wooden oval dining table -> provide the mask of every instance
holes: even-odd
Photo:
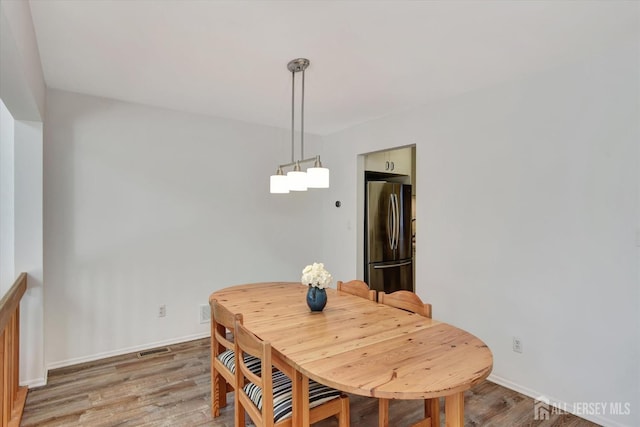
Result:
[[[472,334],[452,325],[332,289],[327,289],[328,303],[322,312],[311,312],[306,303],[307,287],[299,283],[269,282],[233,286],[211,293],[209,301],[216,300],[232,313],[242,313],[245,326],[263,340],[270,342],[276,356],[295,368],[293,426],[309,426],[308,395],[308,378],[348,393],[386,399],[426,399],[444,397],[446,426],[464,426],[464,392],[485,379],[492,372],[493,354],[484,342]],[[429,420],[424,420],[413,425],[430,425]]]

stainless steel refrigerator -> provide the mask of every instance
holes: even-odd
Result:
[[[378,181],[368,181],[366,185],[365,226],[365,280],[372,289],[389,293],[399,290],[405,290],[414,291],[413,274],[413,261],[411,231],[411,185]]]

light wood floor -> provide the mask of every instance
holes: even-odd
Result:
[[[205,339],[170,346],[172,352],[139,359],[135,354],[120,356],[56,370],[49,373],[47,386],[29,390],[21,427],[78,426],[168,426],[175,427],[208,426],[233,427],[233,399],[231,393],[229,404],[218,418],[212,419],[210,415],[210,388],[209,341]],[[549,421],[533,421],[533,399],[486,381],[465,393],[465,426],[597,426],[572,415],[552,415]],[[377,426],[377,400],[351,395],[351,426]],[[390,426],[407,426],[419,419],[423,406],[420,401],[392,401],[390,408]],[[315,425],[321,427],[337,427],[335,420],[326,420]]]

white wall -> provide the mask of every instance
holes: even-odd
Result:
[[[45,245],[46,292],[45,296],[46,364],[50,368],[170,342],[209,335],[209,324],[199,324],[199,304],[207,304],[211,292],[233,284],[277,280],[298,281],[303,266],[321,259],[321,193],[312,192],[284,195],[269,195],[269,178],[278,164],[289,160],[289,131],[51,90],[47,96],[44,161]],[[159,305],[166,304],[166,318],[158,318]],[[309,153],[314,152],[314,138],[309,137]]]
[[[15,120],[30,120],[41,121],[44,112],[45,96],[45,84],[32,20],[30,7],[28,1],[14,1],[9,0],[0,2],[0,56],[2,60],[0,64],[0,96],[9,109]]]
[[[0,298],[9,290],[17,277],[15,273],[14,238],[14,120],[4,103],[0,100]]]
[[[333,265],[337,277],[356,278],[357,224],[357,155],[368,152],[415,143],[417,148],[417,216],[416,291],[422,298],[433,303],[435,317],[471,331],[485,341],[494,353],[493,379],[535,397],[542,394],[559,403],[594,402],[629,402],[633,406],[631,415],[582,415],[605,425],[640,426],[640,302],[635,234],[640,225],[638,160],[640,71],[637,41],[585,61],[434,104],[412,112],[371,122],[325,138],[323,159],[332,170],[333,185],[325,202],[325,261]],[[522,354],[512,352],[512,336],[522,339],[524,350]],[[335,199],[344,201],[341,209],[328,207]]]
[[[41,122],[15,121],[14,133],[15,143],[15,158],[14,162],[15,172],[15,197],[14,202],[15,212],[14,245],[15,273],[28,272],[27,290],[22,299],[20,316],[21,326],[20,378],[23,384],[32,385],[42,385],[45,381],[44,358],[43,346],[44,340],[43,307],[44,303],[43,250],[43,176],[42,168],[43,131]]]

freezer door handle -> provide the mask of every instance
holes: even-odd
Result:
[[[373,268],[376,269],[382,269],[399,267],[409,265],[413,262],[411,261],[408,261],[404,262],[395,264],[385,265],[374,266]]]

